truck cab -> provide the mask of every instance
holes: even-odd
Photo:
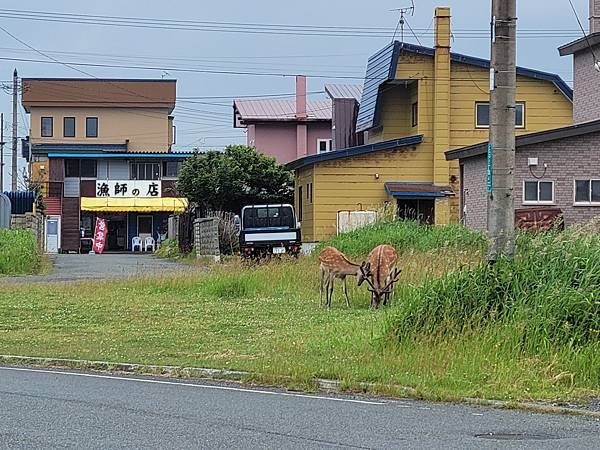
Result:
[[[296,257],[301,251],[301,234],[293,206],[289,204],[272,204],[270,205],[252,205],[246,206],[242,209],[240,221],[240,248],[242,257],[254,258],[271,255],[289,254]]]

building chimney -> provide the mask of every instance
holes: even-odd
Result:
[[[298,159],[308,155],[308,131],[306,122],[307,116],[307,98],[306,77],[302,75],[298,75],[296,78],[296,119],[298,122],[296,126],[297,141],[296,156]]]
[[[451,39],[451,12],[449,7],[436,7],[435,12],[435,43],[434,66],[434,90],[433,107],[435,112],[433,118],[433,130],[434,152],[433,158],[434,174],[434,184],[441,186],[447,186],[450,182],[450,165],[445,159],[444,153],[450,146],[450,131],[451,99],[450,92],[451,58],[450,53]],[[441,203],[436,206],[436,217],[438,209],[443,223],[443,217],[450,217],[449,202]]]
[[[589,0],[589,34],[593,34],[599,32],[600,32],[600,0]]]
[[[296,75],[296,119],[303,120],[307,118],[307,96],[306,77],[303,75]]]

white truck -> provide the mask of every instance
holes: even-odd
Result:
[[[240,246],[241,256],[245,258],[258,258],[273,255],[287,254],[298,257],[301,249],[301,234],[300,227],[296,220],[296,216],[293,206],[288,204],[271,204],[269,205],[251,205],[242,208],[241,217],[238,221],[240,228]]]

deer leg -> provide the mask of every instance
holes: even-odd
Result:
[[[345,296],[347,307],[350,308],[350,303],[348,294],[347,289],[347,280],[345,276],[343,279],[343,291]]]
[[[331,308],[332,300],[334,289],[335,277],[332,275],[330,275],[329,280],[328,298],[327,307],[330,308]]]
[[[320,303],[322,306],[323,302],[324,285],[325,281],[325,270],[322,265],[321,267],[320,265],[320,280],[319,278],[320,284]]]

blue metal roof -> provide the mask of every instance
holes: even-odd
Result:
[[[380,112],[380,87],[385,83],[395,79],[397,64],[402,51],[433,57],[435,53],[435,49],[412,44],[395,41],[384,48],[369,58],[366,73],[362,97],[357,120],[357,132],[365,131],[378,125]],[[521,67],[517,67],[517,75],[552,82],[571,102],[573,98],[573,91],[561,77],[555,74]],[[490,60],[451,52],[451,61],[458,63],[466,64],[488,69],[490,68]]]
[[[48,153],[48,158],[96,158],[100,159],[107,158],[136,159],[134,158],[153,159],[184,159],[193,156],[193,153],[135,153],[131,152],[125,153],[113,153],[109,152],[105,153],[99,152],[90,152],[84,153],[74,152],[70,153],[66,152],[58,152],[54,153]]]
[[[382,142],[343,149],[307,156],[291,162],[284,166],[289,170],[295,170],[310,165],[322,162],[367,154],[383,150],[416,145],[423,142],[423,135],[416,135]]]
[[[432,183],[399,182],[398,182],[385,182],[384,186],[387,193],[395,198],[431,198],[444,197],[448,195],[454,195],[454,193],[449,186],[437,186]]]
[[[127,143],[113,144],[104,144],[92,143],[88,144],[76,143],[41,143],[39,144],[33,144],[32,147],[33,153],[44,153],[61,151],[60,152],[66,151],[73,152],[77,151],[96,152],[127,152]]]

